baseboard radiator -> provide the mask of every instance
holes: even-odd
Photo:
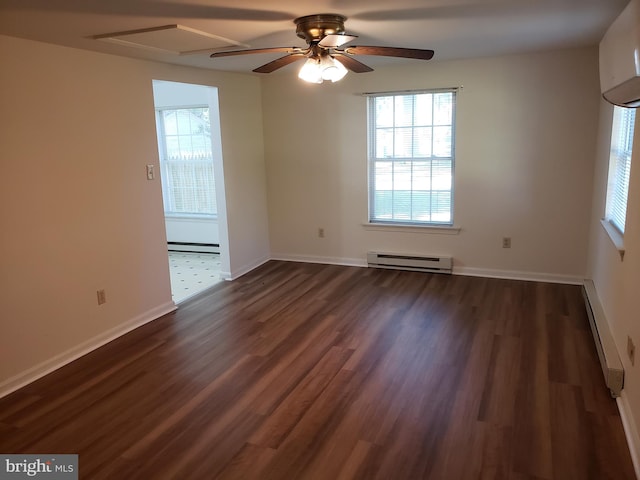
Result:
[[[436,256],[420,255],[402,254],[378,252],[367,252],[367,262],[369,267],[415,271],[439,273],[452,274],[452,258],[447,256]]]
[[[619,396],[624,384],[624,370],[616,346],[603,310],[598,298],[593,281],[588,279],[584,281],[583,290],[583,295],[590,325],[598,355],[604,375],[606,385],[610,390],[613,397]]]
[[[196,243],[188,242],[167,242],[168,251],[177,252],[183,252],[206,253],[219,253],[220,251],[219,244]]]

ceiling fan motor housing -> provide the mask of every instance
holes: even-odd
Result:
[[[320,41],[327,35],[340,34],[345,34],[344,23],[347,18],[344,16],[336,14],[317,14],[300,17],[294,20],[297,27],[296,32],[297,36],[304,39],[308,43]]]

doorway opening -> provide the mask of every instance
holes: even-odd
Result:
[[[159,156],[172,295],[174,302],[179,303],[223,280],[225,267],[229,265],[227,239],[226,210],[217,87],[153,80],[153,88]]]

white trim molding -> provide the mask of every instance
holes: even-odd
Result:
[[[621,262],[624,258],[625,250],[624,243],[624,239],[623,234],[606,219],[601,219],[601,224],[611,240],[618,251],[620,256]]]
[[[269,256],[265,256],[242,266],[240,268],[234,269],[230,272],[221,272],[221,278],[228,281],[232,281],[259,267],[269,261],[272,258]]]
[[[455,267],[455,257],[454,260],[453,274],[457,275],[519,280],[544,282],[564,284],[581,285],[584,283],[584,276],[576,276],[534,272],[524,272],[518,271],[486,269],[467,267]],[[337,265],[363,267],[367,267],[367,263],[366,258],[326,257],[302,255],[280,254],[273,254],[271,258],[273,260]]]
[[[626,393],[623,389],[619,397],[616,398],[617,403],[631,457],[635,472],[636,478],[640,479],[640,437],[636,428],[631,409],[629,407],[628,401]]]
[[[425,225],[421,225],[414,223],[388,223],[364,222],[362,225],[365,230],[380,231],[388,231],[408,233],[431,234],[458,235],[462,229],[456,226],[438,225],[433,224]]]
[[[578,285],[583,285],[584,281],[584,276],[579,276],[565,275],[539,272],[500,270],[466,267],[456,267],[454,262],[453,274],[458,275],[517,280],[545,282],[552,283]]]
[[[124,323],[110,329],[43,362],[0,383],[0,398],[5,396],[33,382],[58,369],[89,353],[139,327],[176,310],[176,305],[171,301],[143,313]]]
[[[367,267],[366,259],[341,257],[327,257],[303,255],[291,254],[273,254],[271,259],[273,260],[295,262],[310,263],[361,267]]]

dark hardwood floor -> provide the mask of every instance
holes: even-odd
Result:
[[[146,325],[5,398],[0,400],[0,453],[78,453],[82,479],[521,479],[635,479],[618,411],[604,384],[585,314],[580,288],[576,286],[272,261],[233,282],[225,282],[181,305],[178,311]]]

